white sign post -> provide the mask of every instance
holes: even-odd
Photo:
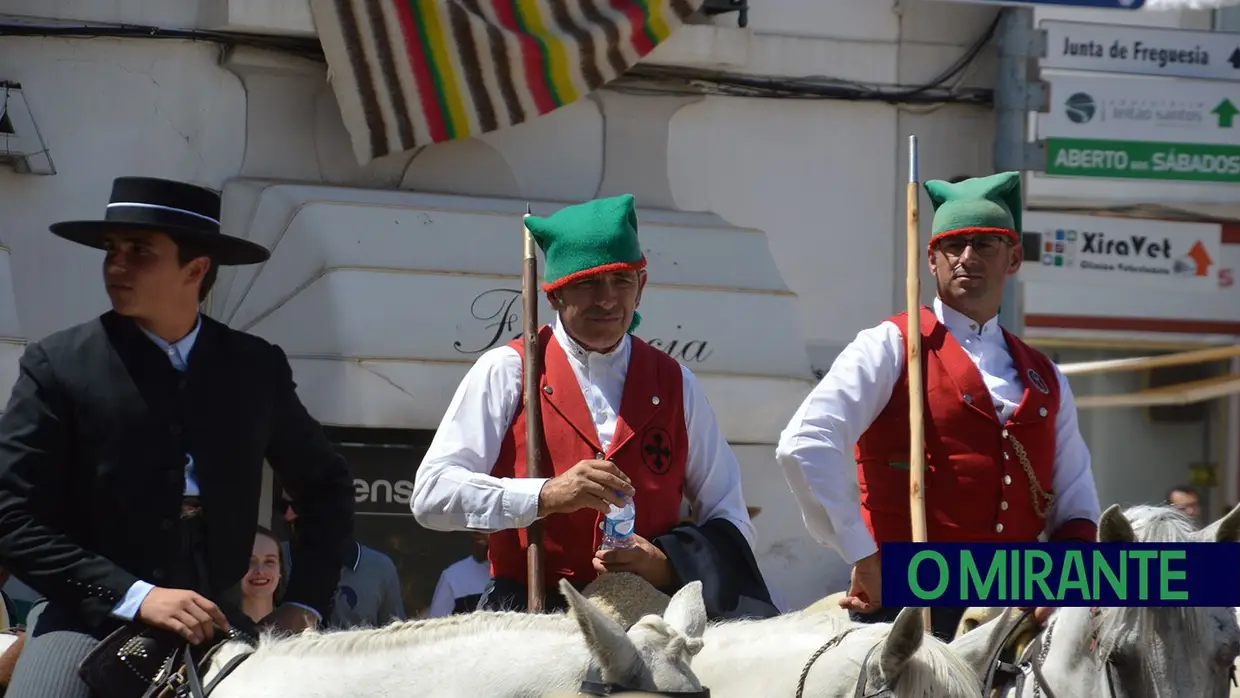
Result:
[[[1044,20],[1038,26],[1046,33],[1046,52],[1040,63],[1042,68],[1061,69],[1214,80],[1240,81],[1240,34],[1231,33],[1188,31],[1091,23]]]
[[[1037,115],[1037,137],[1047,142],[1046,174],[1093,177],[1240,183],[1240,93],[1240,83],[1072,74],[1042,76],[1050,86],[1049,112]]]
[[[1035,211],[1026,211],[1022,226],[1027,248],[1037,247],[1039,256],[1026,259],[1019,274],[1023,281],[1091,285],[1135,285],[1183,291],[1217,290],[1221,242],[1221,226],[1217,224],[1173,222]]]

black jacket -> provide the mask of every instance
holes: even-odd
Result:
[[[175,370],[168,358],[131,320],[110,312],[94,320],[54,334],[28,346],[20,362],[20,374],[0,423],[0,564],[47,599],[78,609],[85,628],[98,629],[110,624],[109,612],[138,578],[160,586],[177,547],[175,524],[180,514],[186,450],[193,454],[207,534],[205,554],[212,590],[225,590],[238,583],[246,572],[256,530],[265,458],[279,475],[297,505],[300,521],[299,572],[283,599],[306,604],[328,616],[345,549],[353,534],[353,496],[350,472],[298,398],[290,367],[282,349],[204,316],[184,374]]]

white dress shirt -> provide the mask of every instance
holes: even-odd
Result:
[[[445,531],[460,530],[489,531],[526,527],[537,518],[539,493],[547,478],[498,478],[490,474],[522,397],[522,355],[507,345],[488,350],[476,361],[458,387],[416,475],[410,506],[417,521],[428,529]],[[753,546],[756,536],[743,499],[739,465],[695,376],[682,365],[684,412],[689,441],[684,490],[698,524],[716,517],[731,521]],[[600,445],[606,450],[614,437],[632,343],[628,335],[607,355],[585,350],[566,334],[557,316],[552,329],[577,378],[589,410],[593,414]]]
[[[486,560],[478,561],[471,555],[454,563],[445,569],[441,575],[434,591],[427,615],[428,618],[441,617],[452,615],[458,598],[481,594],[490,580],[490,563]]]
[[[828,373],[805,399],[781,435],[775,456],[790,485],[811,535],[840,554],[849,565],[877,551],[877,545],[863,520],[853,446],[886,406],[905,365],[905,347],[899,327],[887,320],[877,326],[864,330],[838,356]],[[1100,509],[1091,468],[1091,456],[1079,430],[1073,394],[1065,376],[1055,367],[1062,397],[1055,425],[1056,438],[1052,485],[1056,500],[1047,515],[1046,534],[1072,519],[1100,520]],[[992,397],[1000,422],[1006,422],[1020,403],[1025,389],[996,318],[980,325],[935,298],[933,312],[976,365]]]

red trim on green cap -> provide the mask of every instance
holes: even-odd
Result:
[[[1001,235],[1010,238],[1013,242],[1020,243],[1020,236],[1010,229],[1002,228],[978,227],[966,227],[943,232],[932,237],[927,245],[932,248],[935,243],[944,238],[964,235],[985,234]]]
[[[575,272],[550,283],[544,283],[542,287],[543,291],[549,293],[570,284],[584,279],[593,276],[619,271],[632,270],[639,270],[646,267],[647,261],[644,255],[639,261],[634,263],[611,263]]]

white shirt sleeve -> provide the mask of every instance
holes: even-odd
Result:
[[[899,328],[889,321],[864,330],[841,352],[826,375],[804,400],[782,433],[776,451],[776,458],[800,508],[808,530],[821,543],[835,550],[849,564],[875,553],[877,546],[862,517],[854,449],[857,440],[884,409],[903,370],[905,348]]]
[[[712,518],[723,518],[733,523],[753,548],[756,543],[756,532],[748,513],[742,491],[740,467],[733,451],[723,436],[715,415],[695,375],[682,364],[684,410],[688,440],[685,489],[696,523],[700,524]]]
[[[490,474],[521,399],[522,362],[520,354],[504,345],[484,353],[472,367],[459,385],[416,475],[410,504],[415,520],[425,528],[441,531],[468,530],[488,532],[529,526],[537,517],[539,493],[547,478],[497,478]]]
[[[1060,404],[1056,422],[1056,444],[1053,466],[1052,486],[1056,499],[1047,517],[1047,535],[1051,534],[1064,524],[1073,519],[1086,519],[1096,524],[1100,521],[1101,511],[1091,464],[1091,455],[1079,430],[1078,417],[1073,393],[1067,379],[1057,366],[1055,369],[1061,392]]]
[[[455,595],[449,580],[448,573],[446,569],[441,575],[435,588],[426,618],[442,617],[451,615],[455,607]]]

